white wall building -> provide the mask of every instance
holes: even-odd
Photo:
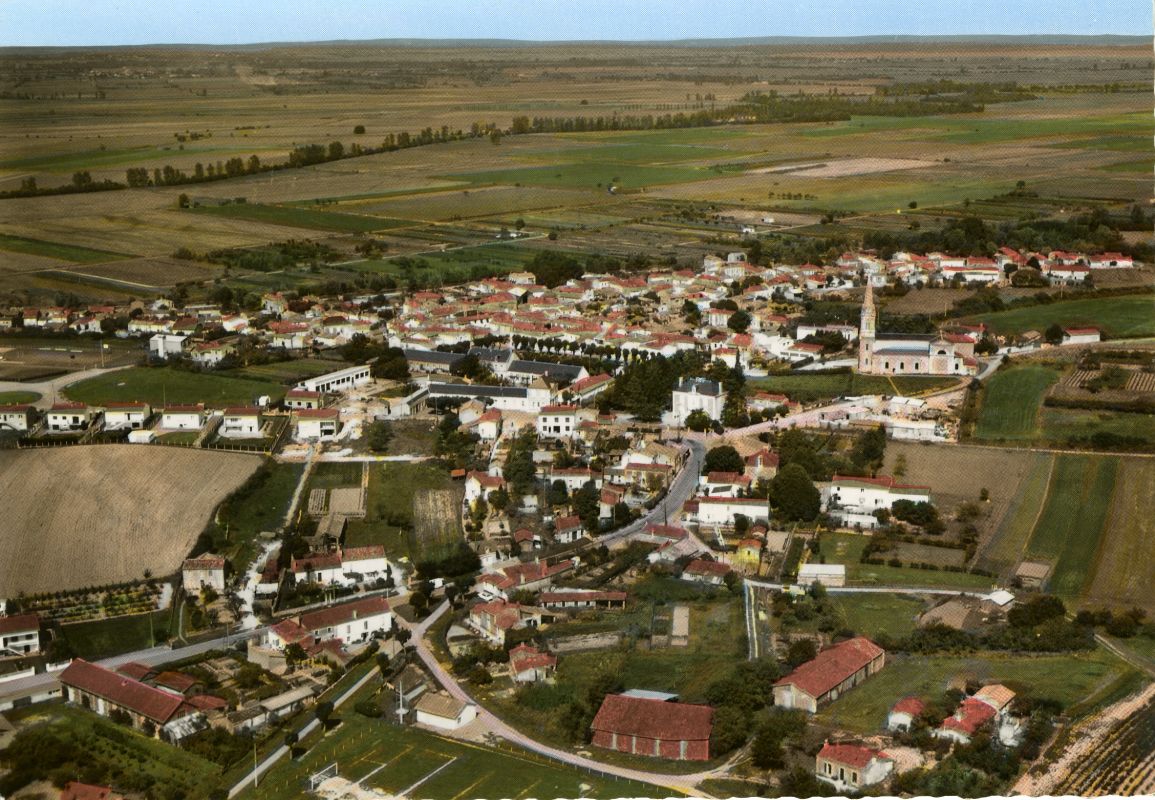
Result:
[[[336,371],[305,380],[298,384],[296,388],[312,392],[319,392],[323,393],[345,391],[370,383],[372,379],[370,365],[360,365]]]
[[[683,423],[688,415],[697,410],[703,410],[711,420],[720,420],[726,397],[726,393],[718,382],[703,378],[688,378],[680,381],[672,394],[672,417],[679,424]]]
[[[538,436],[542,438],[553,439],[562,438],[567,439],[572,438],[577,426],[577,407],[572,405],[546,405],[538,413],[536,424]]]

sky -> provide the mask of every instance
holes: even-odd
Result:
[[[125,0],[0,0],[0,46],[56,46],[176,43],[218,44],[349,39],[416,38],[559,40],[653,40],[774,36],[956,35],[1007,34],[1153,34],[1151,0],[641,0],[364,0]]]

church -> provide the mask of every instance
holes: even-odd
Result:
[[[975,340],[968,336],[951,334],[890,334],[877,332],[877,309],[874,302],[872,285],[868,282],[860,318],[858,369],[860,373],[883,375],[974,375],[978,369],[974,355]]]

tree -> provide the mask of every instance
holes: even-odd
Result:
[[[789,645],[785,659],[786,662],[792,669],[815,658],[817,654],[817,647],[813,639],[809,638],[795,639]]]
[[[316,718],[325,726],[327,722],[330,718],[334,710],[334,705],[332,701],[323,701],[316,705],[314,713]]]
[[[734,447],[729,445],[722,445],[711,449],[705,457],[702,470],[704,475],[713,472],[733,472],[742,473],[745,468],[745,461]]]
[[[284,653],[287,665],[291,668],[297,664],[304,662],[307,658],[307,654],[299,643],[291,643],[285,648]]]
[[[498,489],[490,492],[488,496],[488,504],[495,512],[500,513],[504,511],[508,506],[510,501],[510,495],[504,486]]]
[[[751,315],[746,310],[739,310],[730,315],[726,325],[732,330],[738,333],[745,333],[752,321]]]
[[[712,421],[707,413],[701,409],[696,409],[688,414],[684,422],[685,426],[691,430],[697,432],[704,432],[711,427]]]
[[[368,425],[366,429],[366,441],[368,446],[371,451],[379,453],[387,451],[393,437],[392,427],[388,421],[384,420],[376,420]]]
[[[1062,343],[1064,336],[1064,332],[1061,326],[1057,323],[1053,323],[1045,330],[1044,337],[1047,342],[1053,345],[1057,345]]]
[[[361,135],[365,134],[366,130],[364,125],[359,124],[354,127],[353,131],[354,135]]]
[[[821,496],[805,469],[800,464],[788,464],[772,479],[770,487],[770,499],[772,504],[787,521],[804,521],[813,519],[818,515],[821,505]]]
[[[735,706],[727,705],[716,709],[713,718],[713,725],[710,738],[710,756],[716,757],[726,754],[743,745],[749,736],[750,722],[748,711]]]

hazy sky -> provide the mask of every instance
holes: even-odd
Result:
[[[761,36],[838,36],[904,34],[1152,34],[1151,0],[728,0],[653,0],[647,1],[599,0],[299,0],[0,0],[0,45],[64,45],[178,43],[231,43],[388,38],[505,38],[539,40],[617,39],[621,40]]]

